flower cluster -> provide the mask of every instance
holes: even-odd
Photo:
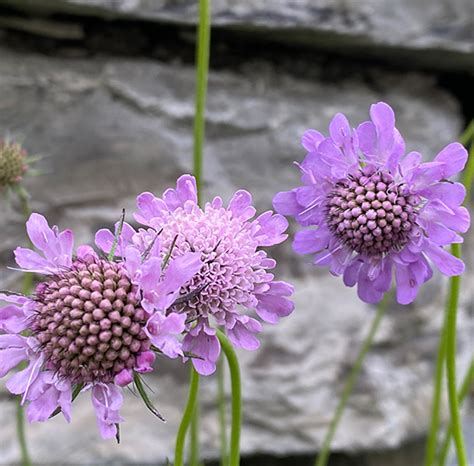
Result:
[[[143,193],[137,198],[138,210],[135,216],[136,220],[147,228],[140,233],[146,238],[161,230],[161,239],[166,249],[172,249],[172,258],[177,258],[192,251],[200,254],[203,265],[199,272],[181,289],[181,296],[192,296],[187,301],[175,303],[165,316],[156,315],[148,327],[150,335],[171,319],[176,333],[184,332],[185,336],[182,342],[177,340],[164,351],[171,357],[190,353],[196,356],[192,360],[197,371],[205,376],[214,372],[221,348],[214,327],[221,327],[235,346],[250,350],[258,349],[259,342],[255,335],[263,329],[260,322],[243,311],[247,309],[255,310],[257,316],[265,322],[274,323],[293,312],[293,304],[289,299],[293,291],[292,286],[282,281],[276,281],[273,274],[269,272],[277,264],[260,248],[280,243],[288,237],[284,233],[288,225],[284,217],[268,211],[256,217],[251,195],[243,190],[236,192],[225,208],[221,197],[216,197],[202,208],[198,205],[195,179],[189,175],[184,175],[178,179],[176,189],[168,189],[160,199],[149,193]]]
[[[300,166],[303,186],[275,195],[274,206],[277,212],[294,217],[301,226],[312,228],[301,230],[296,234],[293,245],[296,253],[303,254],[314,254],[314,265],[329,266],[332,275],[342,275],[346,286],[358,285],[358,296],[366,302],[377,303],[390,288],[394,272],[399,303],[408,304],[414,300],[421,285],[432,277],[431,263],[447,276],[462,274],[464,263],[445,250],[444,246],[463,240],[458,233],[465,233],[469,227],[470,219],[467,209],[461,206],[465,196],[464,185],[448,180],[463,169],[467,159],[467,152],[461,144],[453,143],[444,148],[432,162],[423,163],[421,153],[415,152],[405,153],[405,142],[395,126],[394,111],[386,104],[381,102],[371,106],[370,113],[371,119],[352,129],[344,115],[338,113],[329,124],[329,138],[314,130],[305,131],[301,143],[308,153]]]
[[[120,388],[132,383],[134,375],[151,371],[155,356],[146,328],[156,312],[170,306],[179,294],[181,288],[203,266],[199,254],[191,252],[164,263],[160,240],[156,240],[145,248],[130,241],[124,246],[124,238],[137,234],[129,225],[124,225],[123,235],[117,238],[118,259],[101,257],[90,246],[80,246],[73,254],[73,234],[71,230],[59,231],[56,227],[50,228],[45,218],[33,213],[27,223],[27,232],[32,243],[39,252],[20,247],[15,250],[16,262],[22,270],[42,275],[43,279],[36,287],[32,297],[8,293],[0,295],[0,299],[10,304],[0,310],[0,377],[4,376],[22,362],[27,361],[27,367],[13,374],[5,384],[11,393],[21,395],[23,403],[28,401],[27,414],[29,421],[45,421],[59,409],[70,422],[73,392],[90,390],[100,432],[105,439],[117,436],[117,424],[122,421],[119,412],[123,399]],[[152,286],[156,297],[152,305],[147,295]],[[104,244],[99,233],[99,243],[110,250],[115,246]]]
[[[250,193],[238,191],[225,209],[220,198],[216,198],[202,209],[198,206],[195,179],[186,174],[178,180],[176,189],[168,189],[160,200],[147,192],[139,196],[136,220],[146,226],[137,231],[125,222],[117,223],[115,232],[104,229],[97,232],[94,241],[103,254],[98,254],[88,245],[73,250],[73,232],[50,227],[44,217],[33,213],[27,222],[27,233],[37,251],[20,247],[15,250],[16,261],[21,270],[43,276],[31,296],[9,293],[0,294],[0,299],[10,304],[0,309],[0,378],[25,361],[28,366],[11,375],[5,386],[14,394],[21,395],[23,403],[28,402],[27,416],[30,421],[45,421],[60,410],[69,422],[73,397],[80,392],[90,391],[101,435],[108,439],[117,435],[117,426],[122,420],[119,413],[123,400],[121,388],[137,381],[139,374],[150,372],[157,352],[171,358],[191,359],[197,370],[205,376],[214,372],[220,351],[216,328],[221,327],[236,346],[251,350],[259,347],[255,334],[262,330],[260,322],[241,309],[252,309],[264,321],[274,323],[293,311],[293,303],[288,299],[293,290],[289,284],[275,280],[270,271],[276,264],[260,247],[273,245],[285,240],[286,219],[269,211],[252,220],[255,214]]]

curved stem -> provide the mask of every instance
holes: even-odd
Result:
[[[217,372],[218,396],[219,424],[220,426],[220,453],[221,455],[220,466],[227,466],[227,434],[226,411],[225,388],[225,368],[222,357],[218,361]]]
[[[191,421],[190,449],[189,460],[190,466],[199,466],[199,448],[200,450],[199,441],[199,418],[200,414],[199,399],[198,395],[195,405],[194,410]]]
[[[474,383],[474,358],[471,362],[469,369],[465,376],[460,389],[458,393],[458,403],[461,405],[468,394],[472,384]],[[453,426],[449,425],[446,432],[445,437],[440,450],[439,458],[438,462],[438,466],[445,466],[449,450],[450,441],[452,436],[452,427]]]
[[[435,462],[439,427],[440,421],[441,397],[442,393],[444,369],[446,359],[447,327],[446,323],[448,314],[446,309],[443,326],[441,332],[438,349],[434,381],[434,386],[430,427],[425,452],[425,457],[424,466],[430,466]],[[447,308],[448,302],[445,307]]]
[[[448,303],[446,329],[447,335],[446,360],[448,395],[452,429],[457,456],[459,466],[468,466],[466,449],[464,443],[457,393],[456,380],[456,330],[457,314],[460,285],[460,276],[453,276],[450,280],[449,302]],[[452,252],[456,257],[460,257],[461,248],[459,244],[452,244]]]
[[[231,383],[231,393],[232,419],[230,440],[229,461],[229,466],[239,466],[240,462],[240,442],[241,420],[242,416],[241,409],[241,381],[240,370],[237,357],[234,348],[222,331],[217,330],[217,336],[227,360],[230,373]]]
[[[320,453],[315,462],[315,466],[326,466],[330,454],[330,449],[332,441],[347,404],[349,398],[360,373],[365,357],[373,342],[374,337],[387,308],[388,298],[387,293],[379,305],[368,333],[362,345],[350,374],[346,382],[340,399],[326,435]]]
[[[199,375],[191,364],[190,388],[189,389],[188,398],[181,422],[177,434],[175,452],[175,461],[174,466],[184,466],[184,450],[186,434],[188,428],[191,422],[195,407],[199,388]]]
[[[205,112],[207,89],[210,49],[210,0],[199,0],[199,13],[198,42],[196,52],[196,61],[197,63],[196,76],[195,117],[194,122],[194,148],[193,155],[194,175],[196,179],[198,199],[200,199],[202,188],[203,156],[203,148],[205,133]]]

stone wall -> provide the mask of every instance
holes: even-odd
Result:
[[[325,131],[334,112],[345,112],[354,124],[367,116],[369,104],[384,99],[396,109],[399,129],[406,137],[409,150],[418,149],[428,158],[459,135],[465,120],[457,93],[439,85],[440,70],[454,67],[463,80],[471,80],[473,54],[472,25],[468,1],[444,2],[407,1],[397,8],[393,2],[222,1],[214,5],[218,39],[212,44],[218,58],[210,74],[205,157],[205,199],[218,193],[227,199],[240,186],[253,191],[258,210],[269,209],[274,192],[296,185],[299,176],[291,161],[303,158],[298,139],[308,126]],[[0,133],[19,137],[31,153],[45,156],[37,166],[43,173],[27,181],[35,209],[63,228],[73,227],[79,242],[90,242],[97,227],[109,226],[119,217],[122,206],[132,211],[136,194],[149,189],[158,194],[191,168],[194,74],[190,25],[195,21],[196,7],[189,2],[80,0],[0,1]],[[354,290],[345,288],[340,280],[308,265],[306,259],[293,256],[289,243],[274,249],[279,262],[278,274],[295,284],[297,310],[277,327],[266,326],[259,352],[241,354],[244,400],[243,453],[247,456],[266,454],[272,457],[313,453],[319,448],[348,370],[375,311],[357,300]],[[351,455],[364,452],[364,464],[419,464],[421,438],[425,435],[429,416],[433,365],[446,285],[438,275],[422,292],[416,305],[405,307],[391,305],[333,445],[347,456],[335,457],[334,464],[350,464]],[[158,373],[146,380],[155,390],[153,398],[169,423],[159,424],[133,394],[127,394],[121,446],[99,440],[88,396],[81,396],[74,407],[74,422],[69,426],[59,419],[27,429],[35,459],[46,464],[141,464],[163,462],[172,454],[174,437],[186,395],[186,369],[180,362],[158,361]],[[0,288],[14,288],[19,274],[4,267],[12,264],[12,248],[25,241],[22,218],[2,200],[0,207]],[[219,452],[215,380],[206,380],[203,387],[202,438],[204,455],[212,459]],[[14,426],[14,404],[5,391],[0,391],[0,464],[11,464],[19,459]],[[467,312],[472,306],[472,290],[462,294],[460,329],[460,371],[472,352],[472,322]],[[286,37],[297,43],[299,30],[305,38],[305,49],[275,46]],[[384,56],[384,65],[366,58],[363,45]],[[398,46],[417,66],[405,62],[399,70]],[[352,42],[348,60],[340,52],[340,44]],[[341,40],[334,56],[330,32]],[[424,62],[421,56],[435,52],[439,60]],[[471,266],[464,281],[473,280]],[[472,256],[471,240],[465,250]],[[237,45],[239,36],[247,45]]]

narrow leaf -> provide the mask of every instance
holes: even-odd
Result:
[[[135,385],[139,394],[144,402],[147,408],[157,417],[164,422],[166,422],[166,421],[154,406],[152,402],[149,398],[146,392],[139,374],[138,373],[134,373],[134,379]]]

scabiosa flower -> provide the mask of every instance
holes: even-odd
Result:
[[[300,166],[303,186],[276,195],[273,203],[277,212],[294,217],[300,225],[311,228],[297,232],[293,245],[295,252],[302,254],[314,254],[314,265],[329,267],[332,274],[342,276],[346,286],[358,285],[358,295],[364,302],[377,303],[390,288],[394,272],[399,304],[410,304],[416,297],[421,285],[432,277],[431,263],[447,276],[462,274],[465,265],[443,248],[449,244],[463,241],[458,233],[466,233],[470,223],[469,212],[461,205],[465,196],[464,185],[448,180],[463,169],[467,159],[467,152],[461,144],[453,143],[444,148],[432,162],[422,163],[422,155],[416,151],[405,154],[405,142],[395,126],[394,112],[386,103],[380,102],[371,106],[370,113],[371,119],[352,129],[344,115],[338,113],[330,123],[328,139],[316,130],[306,130],[301,143],[308,153]]]
[[[5,188],[8,188],[20,183],[24,175],[28,169],[27,160],[27,153],[19,144],[5,140],[0,140],[0,192]]]
[[[138,222],[148,227],[140,233],[145,239],[161,231],[160,238],[166,250],[171,250],[172,257],[177,258],[190,252],[198,252],[203,263],[201,270],[181,289],[180,296],[191,296],[185,302],[178,298],[168,311],[156,314],[149,320],[146,330],[152,341],[171,357],[193,354],[192,361],[197,371],[204,375],[214,373],[221,348],[214,328],[218,326],[223,328],[234,345],[250,350],[258,348],[259,342],[255,335],[262,330],[261,322],[242,311],[253,308],[259,318],[270,323],[275,323],[282,317],[289,315],[294,307],[289,298],[293,291],[292,286],[284,282],[274,280],[274,275],[269,272],[276,264],[261,247],[277,244],[285,240],[286,218],[268,211],[254,219],[255,214],[250,193],[241,190],[235,193],[228,206],[224,207],[221,197],[216,197],[202,209],[198,205],[195,179],[189,175],[183,175],[178,179],[176,189],[168,189],[160,199],[149,193],[143,193],[137,198],[138,210],[135,217]],[[164,339],[155,335],[164,328],[168,337]],[[181,347],[177,343],[179,334],[184,334]]]
[[[28,401],[27,416],[30,421],[45,421],[59,408],[67,420],[71,421],[72,390],[90,390],[100,432],[104,439],[117,436],[117,424],[123,421],[119,413],[123,400],[121,388],[131,383],[135,374],[150,372],[155,358],[151,342],[145,329],[149,320],[153,318],[153,309],[142,304],[152,281],[156,300],[165,308],[172,304],[180,289],[203,266],[198,253],[190,253],[163,263],[160,243],[157,239],[144,248],[127,240],[137,233],[127,224],[123,224],[123,232],[116,238],[118,260],[98,256],[90,246],[81,246],[73,254],[73,233],[69,229],[61,232],[56,227],[50,228],[45,218],[37,214],[31,214],[26,226],[31,242],[39,252],[20,247],[15,250],[16,262],[22,270],[42,274],[43,278],[31,297],[8,293],[1,294],[0,299],[10,304],[0,310],[0,378],[24,361],[29,364],[26,368],[12,375],[6,384],[9,391],[22,396],[22,402]]]

